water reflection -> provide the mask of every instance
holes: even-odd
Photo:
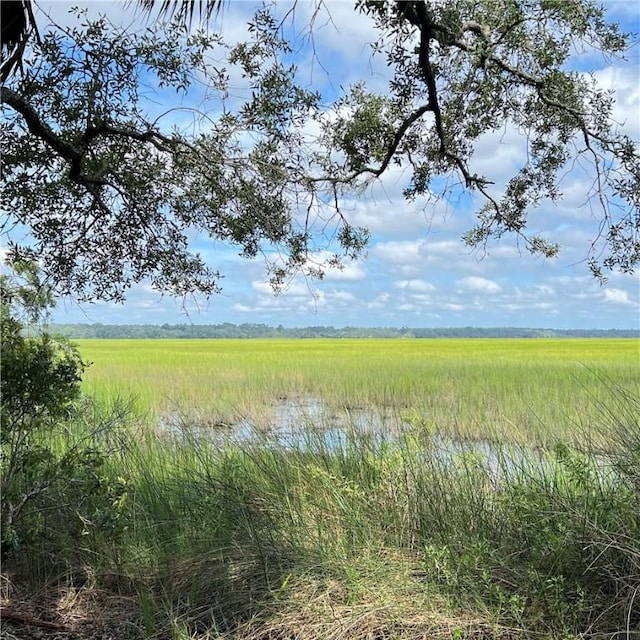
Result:
[[[443,436],[423,415],[411,410],[374,410],[362,408],[336,408],[326,405],[319,397],[310,397],[282,400],[272,406],[268,419],[241,418],[231,424],[189,420],[174,415],[161,422],[161,433],[171,437],[191,437],[208,441],[214,446],[223,446],[229,443],[275,447],[297,451],[325,452],[340,452],[352,447],[366,447],[372,453],[380,451],[386,446],[411,447],[420,451],[432,464],[435,460],[443,468],[462,467],[469,471],[480,471],[494,481],[516,476],[523,471],[549,471],[557,460],[550,452],[528,446],[498,443],[488,439],[468,440]]]
[[[196,419],[175,414],[164,417],[160,422],[160,433],[169,436],[182,436],[186,433],[222,444],[227,442],[271,444],[275,446],[305,449],[311,439],[316,443],[320,438],[328,449],[336,449],[347,443],[350,434],[357,432],[381,440],[392,437],[409,426],[408,419],[397,412],[363,409],[331,408],[315,395],[301,398],[278,400],[270,409],[268,415],[256,418],[243,417],[231,423],[215,422],[206,419]]]

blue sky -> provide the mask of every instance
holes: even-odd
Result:
[[[242,259],[233,248],[201,238],[194,239],[194,248],[225,275],[222,293],[208,300],[176,300],[158,294],[143,284],[132,289],[125,304],[100,303],[79,305],[71,300],[62,300],[52,319],[59,322],[146,323],[192,323],[253,322],[287,326],[330,325],[437,327],[452,326],[508,326],[570,328],[638,328],[640,324],[640,282],[637,275],[611,274],[607,285],[600,285],[589,273],[585,260],[589,244],[597,232],[597,223],[583,199],[589,176],[577,170],[567,176],[563,184],[564,200],[554,205],[545,205],[531,214],[531,229],[553,234],[563,246],[556,259],[535,258],[511,240],[491,243],[483,254],[468,249],[459,238],[473,224],[468,199],[434,203],[404,201],[401,194],[409,176],[394,168],[363,194],[343,200],[342,207],[351,224],[368,226],[372,238],[365,258],[345,265],[343,270],[329,269],[321,282],[296,278],[282,294],[275,296],[268,286],[263,261]],[[353,2],[326,2],[327,11],[317,18],[313,32],[316,58],[307,49],[298,54],[299,75],[330,98],[342,87],[364,79],[372,89],[383,90],[389,73],[383,60],[372,61],[368,45],[374,33],[368,19],[353,12]],[[594,72],[601,86],[617,90],[615,116],[629,135],[640,140],[640,45],[629,51],[628,62],[606,62],[590,55],[575,63]],[[523,140],[510,130],[481,139],[473,162],[495,180],[506,179],[509,166],[523,154]],[[251,6],[249,2],[229,2],[221,19],[225,34],[241,41]],[[91,13],[103,12],[117,22],[141,26],[141,18],[117,2],[88,2]],[[609,2],[610,11],[629,31],[640,32],[639,15],[635,2]],[[58,22],[68,22],[67,9],[86,3],[39,1],[39,5]],[[307,24],[312,4],[301,1],[297,4],[296,27],[302,31]],[[39,14],[40,25],[47,21]]]

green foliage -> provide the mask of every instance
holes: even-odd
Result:
[[[358,172],[373,164],[383,162],[387,151],[391,145],[395,134],[395,121],[399,114],[392,112],[394,105],[390,100],[384,97],[366,92],[364,85],[356,85],[351,91],[337,106],[338,112],[345,112],[344,116],[337,119],[330,127],[334,145],[346,154],[347,169]]]
[[[3,438],[8,438],[14,430],[36,430],[59,419],[68,417],[71,404],[79,397],[81,376],[85,366],[77,349],[64,340],[54,338],[44,331],[38,331],[37,337],[26,337],[20,316],[35,322],[52,302],[51,293],[39,280],[34,266],[29,264],[14,265],[15,276],[25,278],[24,282],[17,282],[15,278],[5,274],[0,275],[0,301],[2,353],[1,366],[1,386],[3,400],[0,415]]]
[[[310,338],[370,339],[375,338],[407,339],[412,338],[547,338],[571,337],[576,338],[640,338],[640,329],[535,329],[508,327],[485,328],[473,327],[428,328],[390,327],[363,327],[349,326],[336,328],[332,326],[290,327],[279,326],[275,327],[260,323],[247,323],[237,324],[229,323],[201,325],[192,323],[176,325],[152,325],[148,324],[120,325],[95,323],[91,324],[54,324],[53,329],[59,334],[72,339],[179,339],[206,338],[215,339]]]
[[[379,140],[379,107],[377,120],[366,115],[371,105],[384,101],[384,112],[392,114],[391,130],[399,135],[388,136],[383,163],[369,168],[363,164],[361,150],[353,146],[347,136],[339,136],[332,142],[346,157],[332,168],[333,175],[349,175],[357,166],[363,178],[376,173],[391,161],[409,167],[413,177],[404,194],[409,198],[458,193],[445,178],[455,176],[478,197],[477,224],[464,235],[465,243],[477,247],[506,234],[521,238],[530,252],[553,258],[561,249],[554,239],[528,233],[528,212],[542,203],[560,199],[563,176],[578,156],[588,156],[595,185],[586,195],[599,198],[602,228],[587,254],[593,274],[602,277],[602,268],[631,271],[640,259],[637,231],[639,227],[638,179],[640,162],[637,143],[621,133],[611,119],[614,98],[591,78],[570,68],[575,45],[610,56],[623,56],[635,36],[622,33],[618,25],[607,21],[605,10],[589,0],[577,2],[545,2],[534,4],[512,0],[398,3],[394,9],[384,2],[360,0],[356,7],[372,17],[381,36],[373,45],[375,54],[383,56],[395,73],[384,96],[367,95],[355,101],[363,105],[338,119],[336,130],[355,131],[365,139]],[[517,168],[505,184],[494,185],[492,177],[478,173],[473,159],[475,144],[482,136],[500,130],[520,133],[528,141]],[[616,215],[608,207],[616,202]]]
[[[592,272],[601,278],[605,269],[633,271],[640,259],[638,242],[640,158],[636,142],[620,133],[612,119],[613,97],[597,87],[594,79],[570,69],[572,51],[583,49],[621,57],[632,42],[592,1],[527,3],[519,0],[390,3],[358,1],[355,9],[368,13],[378,34],[373,55],[384,57],[393,74],[385,91],[375,93],[360,81],[327,106],[327,98],[302,83],[292,59],[306,43],[289,39],[272,6],[260,7],[249,22],[245,40],[235,44],[205,30],[188,33],[190,3],[161,3],[161,13],[175,13],[178,21],[156,24],[136,34],[78,12],[78,22],[66,30],[51,28],[35,43],[23,77],[13,76],[1,87],[4,184],[0,204],[16,224],[28,228],[33,242],[9,241],[12,260],[40,258],[57,290],[87,299],[123,299],[131,285],[148,277],[155,288],[178,295],[218,293],[220,276],[189,245],[197,233],[233,245],[244,258],[266,256],[268,273],[276,290],[295,272],[321,278],[326,267],[363,254],[369,232],[350,224],[343,211],[342,197],[359,194],[393,165],[408,167],[404,196],[410,199],[459,197],[464,190],[475,197],[477,223],[463,237],[473,247],[508,234],[534,253],[553,258],[561,249],[553,237],[529,233],[530,210],[561,198],[562,179],[575,161],[589,162],[593,180],[583,199],[599,203],[600,233],[585,250]],[[474,151],[483,137],[504,130],[520,134],[523,150],[511,176],[501,185],[474,165]],[[142,103],[151,91],[159,104],[168,91],[177,91],[194,124],[189,128],[177,128],[174,108],[157,114],[152,101]],[[327,264],[313,265],[313,254],[331,247],[332,239],[339,247]],[[230,78],[241,78],[241,87],[232,86]]]
[[[199,31],[189,36],[185,25],[158,23],[141,33],[131,34],[110,24],[104,17],[91,21],[80,11],[77,24],[66,30],[50,30],[34,46],[35,65],[29,67],[26,78],[2,88],[2,102],[11,108],[2,124],[4,146],[2,202],[17,222],[30,228],[34,243],[8,242],[11,261],[40,258],[58,292],[75,294],[84,299],[123,299],[131,284],[148,277],[156,289],[179,295],[219,292],[219,277],[188,244],[194,230],[236,247],[241,256],[252,259],[270,251],[275,257],[266,265],[275,286],[281,285],[290,274],[301,270],[321,277],[322,267],[307,265],[313,233],[296,214],[308,188],[303,172],[307,143],[302,127],[312,118],[320,96],[296,83],[296,67],[285,62],[291,46],[279,36],[276,19],[265,9],[256,11],[246,43],[226,44],[222,37]],[[150,85],[158,94],[174,89],[185,98],[206,86],[206,97],[199,96],[190,132],[170,127],[175,117],[171,109],[159,115],[146,112],[140,101]],[[352,256],[362,253],[364,235],[339,219],[338,244]],[[213,116],[229,97],[229,75],[241,75],[248,87],[235,112],[227,109],[215,120]],[[223,64],[214,66],[211,59],[222,55]],[[318,208],[321,203],[312,200],[308,208]]]
[[[633,601],[638,569],[639,528],[638,493],[627,485],[622,477],[612,472],[609,461],[592,451],[581,453],[560,442],[551,455],[536,455],[526,450],[503,451],[496,463],[498,480],[486,481],[497,473],[487,465],[473,469],[468,466],[454,474],[450,465],[438,467],[447,474],[447,481],[437,493],[435,502],[429,499],[433,478],[428,472],[418,491],[423,506],[421,535],[425,540],[425,571],[463,605],[475,596],[513,623],[543,632],[564,633],[568,635],[613,632],[625,618],[636,619],[640,611]]]
[[[1,300],[0,306],[1,336],[0,382],[2,401],[0,412],[0,473],[2,488],[0,503],[3,554],[25,543],[46,539],[52,530],[51,522],[59,518],[66,524],[67,535],[73,537],[85,532],[88,526],[112,527],[124,494],[123,487],[111,480],[105,470],[105,453],[92,438],[74,433],[82,414],[78,407],[82,374],[86,366],[76,348],[65,340],[52,337],[42,325],[25,326],[20,318],[38,321],[52,302],[50,289],[40,281],[38,270],[33,264],[24,263],[15,266],[13,274],[0,274]]]

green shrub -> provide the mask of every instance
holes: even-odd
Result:
[[[0,411],[0,477],[2,484],[0,503],[2,556],[25,543],[44,540],[56,528],[50,526],[52,518],[59,518],[70,535],[80,535],[93,523],[112,526],[115,508],[120,506],[125,490],[105,472],[105,454],[94,434],[77,432],[80,415],[80,382],[86,366],[75,347],[66,341],[49,335],[44,324],[47,310],[53,303],[51,291],[40,282],[37,268],[28,262],[13,266],[13,273],[0,275],[0,380],[2,399]]]

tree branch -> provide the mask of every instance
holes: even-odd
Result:
[[[447,146],[434,70],[430,58],[430,52],[431,42],[438,32],[449,42],[454,40],[453,34],[440,24],[435,23],[429,14],[425,2],[412,2],[412,8],[410,22],[420,30],[420,43],[418,49],[418,64],[427,88],[428,104],[424,111],[431,111],[434,115],[436,134],[440,143],[440,154],[454,163],[463,175],[467,188],[477,188],[496,206],[495,201],[489,197],[484,188],[490,182],[470,172],[466,164],[459,155],[451,151]],[[470,31],[477,34],[487,42],[489,37],[489,29],[475,21],[468,21],[462,25],[462,32]],[[398,140],[393,151],[397,148]]]
[[[61,139],[46,122],[43,121],[35,110],[26,100],[13,90],[4,86],[0,86],[0,103],[6,104],[22,115],[31,133],[45,142],[58,154],[72,163],[81,161],[82,156],[80,150]]]
[[[61,157],[69,162],[69,178],[75,183],[86,186],[96,195],[92,188],[103,186],[113,186],[99,174],[89,174],[82,171],[82,164],[92,141],[101,136],[123,137],[145,143],[149,143],[159,150],[166,152],[175,152],[178,146],[193,148],[184,141],[171,138],[151,129],[143,132],[133,129],[117,127],[102,122],[99,126],[89,125],[81,137],[79,145],[73,145],[61,138],[40,116],[29,102],[12,89],[2,86],[0,90],[0,103],[8,105],[22,116],[30,132],[45,143]]]
[[[145,132],[141,132],[134,129],[127,129],[103,123],[97,126],[89,126],[81,138],[84,144],[88,144],[97,137],[103,136],[126,137],[140,142],[149,143],[159,150],[169,152],[175,151],[177,146],[183,146],[190,149],[194,147],[183,140],[169,137],[151,129]]]
[[[489,196],[484,188],[490,182],[482,177],[472,174],[462,159],[447,147],[434,70],[430,58],[431,43],[437,32],[443,34],[449,40],[454,37],[444,28],[433,21],[424,2],[414,2],[399,5],[399,10],[404,12],[405,16],[420,32],[420,43],[418,49],[418,64],[427,88],[428,100],[427,104],[419,108],[402,122],[380,166],[376,168],[367,166],[344,178],[344,182],[349,182],[367,172],[379,178],[388,166],[407,130],[412,125],[427,112],[433,112],[436,132],[440,145],[440,154],[454,163],[463,175],[467,188],[478,188],[497,208],[497,203]],[[487,28],[474,21],[467,21],[462,30],[477,33],[484,39],[488,39],[489,33]],[[311,182],[326,181],[336,183],[336,179],[320,178]]]

